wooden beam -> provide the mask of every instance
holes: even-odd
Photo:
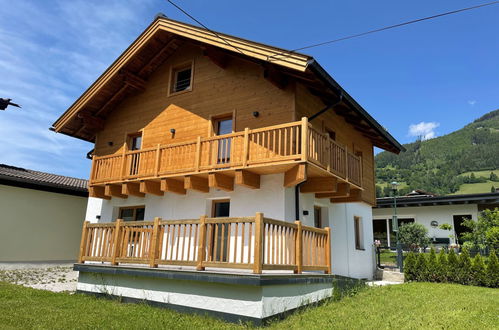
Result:
[[[208,179],[209,187],[221,189],[227,191],[233,191],[234,189],[234,178],[220,173],[210,173],[208,177]]]
[[[178,41],[172,37],[165,45],[157,54],[142,67],[138,74],[140,76],[149,76],[154,70],[156,68],[175,50],[178,48]]]
[[[105,195],[105,188],[102,186],[93,186],[89,187],[89,197],[99,198],[108,200],[112,198],[110,197]]]
[[[222,52],[217,50],[213,47],[212,47],[206,46],[208,47],[203,47],[203,55],[210,59],[212,62],[221,68],[224,69],[226,68],[230,59],[228,55]]]
[[[331,198],[348,197],[350,192],[350,184],[345,182],[340,182],[342,183],[338,183],[336,192],[326,193],[318,193],[314,196],[317,198]]]
[[[184,184],[184,188],[187,189],[197,190],[198,191],[208,193],[209,191],[208,179],[206,179],[201,177],[193,176],[186,176],[185,179]]]
[[[274,68],[270,66],[266,66],[264,70],[264,77],[274,85],[280,89],[285,89],[288,84],[288,78],[280,72]]]
[[[122,191],[122,187],[121,185],[107,184],[105,187],[104,195],[111,197],[126,198],[129,196],[123,194]]]
[[[249,171],[247,170],[237,170],[235,173],[235,182],[237,185],[241,185],[252,189],[259,189],[260,187],[260,175]]]
[[[129,86],[133,89],[137,91],[143,92],[145,90],[146,82],[145,80],[131,72],[127,70],[121,70],[120,73],[123,79],[124,84]]]
[[[140,182],[140,189],[139,187],[140,192],[146,194],[150,194],[159,196],[163,196],[164,192],[160,189],[161,187],[160,182],[154,181],[144,181]]]
[[[335,197],[330,199],[330,202],[333,203],[345,203],[358,202],[362,201],[362,190],[358,189],[353,190],[351,189],[348,197],[341,197],[337,198]]]
[[[306,165],[304,164],[298,164],[289,170],[285,172],[284,179],[284,187],[289,187],[294,186],[306,180]]]
[[[300,192],[305,193],[316,193],[335,192],[337,189],[337,179],[333,177],[317,177],[315,178],[308,178],[306,182],[300,186]]]
[[[128,183],[123,183],[122,186],[122,194],[125,195],[129,195],[139,197],[145,197],[145,194],[141,192],[140,191],[140,183],[134,182],[130,182]]]
[[[96,117],[91,114],[87,112],[82,112],[77,114],[77,117],[82,119],[83,125],[88,127],[92,127],[93,130],[102,130],[104,127],[105,121],[101,118]]]
[[[104,114],[111,109],[129,93],[130,93],[128,89],[128,85],[123,85],[103,106],[94,114],[97,116],[101,114]]]
[[[181,181],[173,179],[162,179],[161,182],[161,191],[166,192],[170,192],[182,195],[186,195],[186,188],[184,188],[184,183]]]

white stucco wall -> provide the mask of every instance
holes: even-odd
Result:
[[[478,208],[476,204],[461,204],[459,205],[446,205],[426,206],[404,207],[397,207],[397,212],[398,218],[414,218],[415,222],[423,224],[428,230],[429,237],[446,238],[454,234],[453,215],[471,215],[473,220],[477,220],[478,214]],[[390,219],[393,215],[393,209],[389,208],[380,208],[378,209],[373,209],[373,219]],[[445,223],[451,225],[453,229],[449,231],[431,227],[431,221],[435,220],[440,225]],[[453,238],[450,242],[454,242]]]
[[[0,185],[0,262],[27,262],[50,261],[76,261],[80,241],[82,225],[84,219],[87,197],[74,196],[31,189]]]
[[[240,186],[234,186],[234,191],[228,192],[212,188],[209,193],[204,193],[188,190],[186,195],[167,193],[163,196],[147,195],[143,198],[129,197],[125,199],[116,198],[107,201],[90,197],[87,210],[86,221],[97,222],[96,216],[100,215],[99,223],[113,221],[117,218],[120,207],[129,206],[145,205],[145,220],[151,220],[158,216],[164,219],[189,219],[198,218],[202,215],[211,215],[212,199],[230,199],[230,216],[235,217],[252,216],[257,212],[263,212],[265,217],[288,221],[295,221],[295,188],[283,188],[283,174],[261,176],[261,189],[251,189]],[[372,246],[372,215],[371,206],[364,203],[331,204],[328,199],[316,199],[314,193],[300,194],[300,219],[306,226],[314,226],[314,206],[321,206],[323,227],[331,226],[332,234],[332,268],[334,274],[358,278],[372,278],[374,270],[374,260]],[[355,250],[354,215],[362,218],[364,250]],[[304,215],[304,211],[308,211],[308,215]]]

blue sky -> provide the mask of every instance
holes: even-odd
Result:
[[[9,97],[23,106],[22,110],[11,108],[0,113],[0,163],[84,178],[88,177],[90,165],[84,154],[92,148],[91,144],[49,131],[49,127],[58,117],[152,21],[156,13],[162,12],[171,18],[193,23],[164,0],[36,1],[0,0],[0,5],[8,14],[3,13],[0,23],[0,97]],[[477,117],[498,108],[499,70],[499,4],[375,34],[303,51],[315,57],[330,74],[370,113],[402,143],[413,141],[417,134],[429,138],[446,134],[460,128]],[[455,0],[439,1],[298,1],[186,1],[175,1],[212,29],[257,41],[290,49],[446,11],[476,5],[484,2]]]

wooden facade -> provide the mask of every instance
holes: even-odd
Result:
[[[285,172],[283,186],[292,186],[303,182],[302,192],[316,193],[318,198],[330,198],[332,202],[362,201],[375,204],[373,145],[397,152],[397,145],[383,138],[376,125],[369,126],[369,118],[355,112],[355,102],[346,99],[311,121],[306,120],[337,98],[338,90],[322,81],[309,71],[308,63],[312,58],[301,54],[277,57],[283,50],[228,36],[233,47],[229,47],[205,30],[164,18],[158,18],[89,89],[70,108],[54,125],[56,131],[94,142],[95,146],[90,183],[90,195],[102,198],[136,196],[169,192],[184,194],[187,188],[208,193],[210,186],[231,191],[235,183],[257,190],[260,175]],[[172,87],[175,70],[180,67],[191,68],[190,88],[174,93]],[[217,135],[215,125],[217,118],[232,117],[232,133]],[[133,150],[133,138],[140,136],[140,150]]]

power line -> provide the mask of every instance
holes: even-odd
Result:
[[[217,37],[223,41],[229,46],[235,49],[240,53],[244,55],[243,51],[242,51],[237,47],[228,42],[226,39],[221,36],[216,32],[210,29],[205,25],[179,6],[172,1],[171,0],[167,0],[168,2],[194,21],[203,27]]]
[[[475,9],[496,4],[498,5],[499,1],[494,1],[488,3],[460,9],[442,13],[430,16],[409,21],[376,29],[364,32],[335,39],[291,50],[287,52],[284,52],[272,55],[268,57],[268,60],[273,60],[271,59],[277,60],[285,58],[290,56],[298,51],[302,50],[321,46],[362,36],[369,34],[380,32],[386,30],[395,28],[428,20],[461,12]],[[278,58],[274,57],[281,56]]]

